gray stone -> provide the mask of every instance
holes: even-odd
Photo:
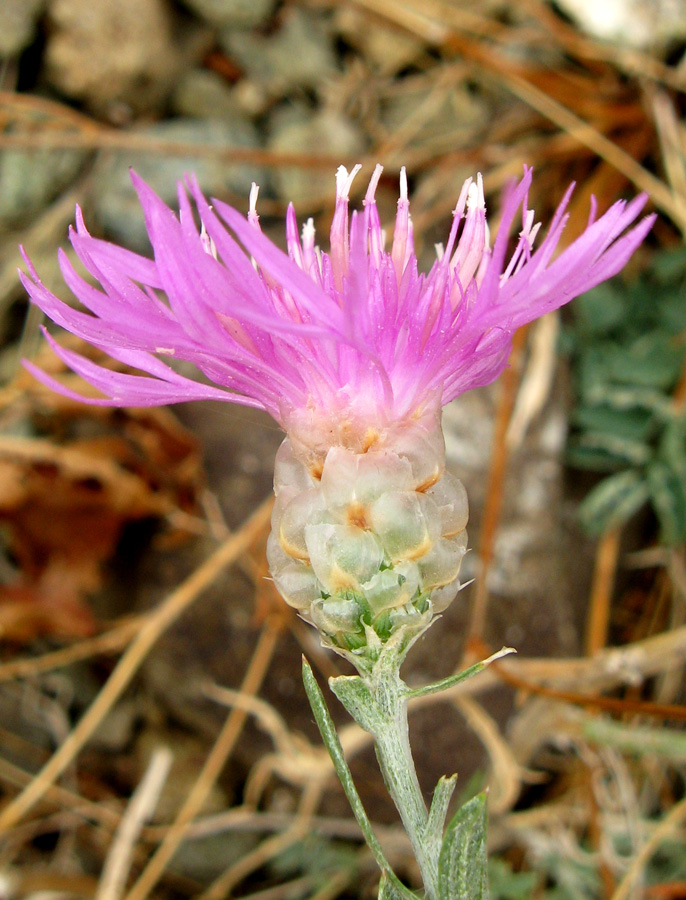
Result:
[[[231,865],[237,863],[257,847],[261,836],[251,832],[229,830],[183,841],[173,858],[169,867],[171,872],[205,885],[215,880]]]
[[[37,19],[41,14],[45,5],[45,0],[3,0],[0,4],[0,57],[7,57],[21,52],[33,40]]]
[[[403,146],[430,148],[435,153],[447,151],[456,146],[464,144],[480,126],[486,123],[489,112],[484,102],[474,96],[463,84],[453,85],[441,89],[429,84],[422,75],[398,82],[391,86],[392,93],[382,103],[380,118],[382,124],[391,140],[402,129],[409,128],[408,140],[403,142]]]
[[[36,151],[6,150],[0,154],[0,228],[13,228],[26,224],[55,198],[76,177],[88,156],[87,152],[79,150],[45,150]]]
[[[245,29],[254,28],[264,24],[270,17],[276,5],[276,0],[184,0],[185,5],[206,22],[214,27],[232,29]]]
[[[317,153],[337,155],[342,161],[362,155],[364,149],[364,137],[358,128],[349,120],[337,113],[330,111],[313,114],[305,107],[293,106],[275,111],[269,124],[268,148],[274,151],[296,153],[311,153],[315,148]],[[292,167],[284,167],[276,170],[273,175],[274,188],[281,199],[298,204],[318,203],[332,198],[335,190],[335,172]]]
[[[230,121],[243,115],[241,105],[234,91],[220,75],[207,69],[192,69],[182,76],[175,88],[171,100],[173,111],[181,116],[208,119],[220,119]]]
[[[416,35],[405,32],[382,20],[374,23],[374,27],[370,27],[368,16],[362,9],[358,9],[351,5],[342,4],[336,7],[336,25],[346,40],[353,46],[373,65],[375,70],[383,74],[392,75],[417,60],[425,51],[425,42]]]
[[[562,391],[557,389],[537,422],[532,424],[520,447],[510,452],[501,505],[501,513],[488,574],[489,605],[486,640],[493,646],[512,645],[522,653],[534,655],[571,655],[578,650],[578,611],[586,592],[581,582],[586,560],[582,548],[570,540],[570,525],[563,501],[563,455],[566,433],[566,407]],[[501,384],[470,391],[446,407],[443,419],[449,469],[462,480],[469,496],[470,516],[468,530],[473,551],[464,558],[461,580],[482,577],[478,561],[479,535],[486,505],[492,454],[494,420]],[[466,604],[474,587],[464,591]]]
[[[85,103],[91,110],[114,119],[161,108],[171,90],[180,69],[189,54],[201,50],[193,46],[199,39],[198,33],[188,29],[180,40],[169,6],[162,0],[119,0],[115,3],[105,0],[52,0],[49,10],[49,35],[45,51],[45,72],[50,83],[67,96]]]
[[[102,152],[96,166],[94,206],[96,216],[106,233],[114,239],[142,252],[149,252],[149,244],[142,211],[130,179],[130,168],[135,171],[174,209],[177,205],[177,182],[188,172],[194,172],[205,194],[225,195],[228,191],[244,197],[247,212],[247,199],[252,181],[265,182],[265,174],[259,167],[242,164],[229,164],[219,157],[197,156],[166,156],[158,150],[154,152]],[[138,134],[148,136],[152,141],[185,142],[206,146],[256,148],[259,144],[256,130],[248,121],[236,118],[230,123],[218,121],[179,119],[156,124],[140,130]]]
[[[606,0],[600,4],[595,0],[558,0],[560,7],[586,32],[599,39],[612,41],[622,45],[642,49],[663,48],[686,36],[686,2],[682,0]]]
[[[322,20],[297,8],[288,11],[279,30],[267,37],[261,35],[227,29],[219,33],[219,41],[222,47],[244,70],[249,77],[263,84],[275,95],[286,93],[295,88],[308,87],[314,89],[320,88],[324,81],[338,72],[338,63],[331,36]]]

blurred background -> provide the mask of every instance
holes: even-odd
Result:
[[[645,190],[660,218],[622,276],[516,335],[511,365],[498,383],[460,398],[444,411],[448,464],[467,486],[471,509],[465,579],[475,579],[410,655],[404,675],[412,685],[440,677],[507,644],[519,653],[458,690],[417,703],[410,717],[420,776],[428,798],[439,775],[458,770],[460,801],[489,785],[493,900],[674,900],[686,896],[686,745],[683,671],[686,660],[686,258],[685,3],[681,0],[481,0],[0,0],[0,898],[256,898],[373,898],[378,878],[315,730],[299,678],[303,651],[323,678],[347,671],[277,597],[264,562],[273,458],[283,435],[266,415],[225,405],[191,404],[171,410],[111,410],[83,406],[44,390],[19,365],[28,356],[78,391],[78,383],[43,346],[40,312],[28,308],[16,275],[23,243],[46,284],[69,301],[56,261],[79,203],[91,232],[148,254],[144,221],[128,176],[132,167],[173,207],[177,180],[193,170],[203,190],[247,212],[250,185],[257,181],[262,228],[282,245],[286,204],[294,202],[300,223],[314,216],[320,244],[327,245],[337,166],[363,164],[350,198],[360,203],[375,163],[385,166],[377,197],[383,223],[393,223],[401,165],[407,169],[419,266],[428,270],[466,176],[483,173],[491,233],[495,233],[501,189],[527,165],[535,167],[530,203],[544,227],[571,181],[576,181],[564,242],[583,231],[593,195],[600,209]],[[410,886],[419,883],[365,735],[349,725],[344,746],[386,853]],[[332,715],[344,727],[347,719],[331,697]]]

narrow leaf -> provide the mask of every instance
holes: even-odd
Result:
[[[654,462],[647,470],[647,476],[651,500],[657,514],[661,528],[661,541],[671,547],[686,540],[686,489],[683,476],[676,472],[669,466],[660,462]]]
[[[483,792],[461,807],[451,821],[447,829],[439,860],[439,900],[488,900],[487,856],[486,847],[486,829],[487,823],[486,796]]]
[[[440,692],[449,689],[481,672],[493,662],[507,655],[518,652],[513,648],[508,647],[504,647],[486,659],[475,664],[463,671],[447,677],[439,681],[423,687],[414,689],[407,689],[405,696],[410,699]]]
[[[408,899],[417,900],[416,895],[401,885],[403,892],[399,892],[397,884],[387,877],[386,873],[383,872],[379,887],[378,900],[410,900]]]
[[[375,734],[381,724],[377,706],[368,688],[359,676],[337,676],[329,679],[329,685],[332,691],[355,721],[367,732]]]
[[[439,780],[435,789],[424,834],[424,840],[427,845],[435,845],[437,852],[442,845],[445,822],[449,804],[454,791],[458,776],[455,774],[449,777],[442,776]]]
[[[619,462],[639,466],[649,461],[653,452],[649,444],[641,441],[630,440],[622,437],[619,430],[612,430],[608,421],[608,428],[606,432],[596,431],[585,431],[577,437],[576,442],[579,447],[602,451]]]
[[[583,525],[590,533],[598,534],[608,529],[620,526],[630,518],[646,501],[649,495],[648,487],[640,472],[633,470],[626,470],[603,480],[585,499],[579,508],[579,512]]]
[[[416,900],[415,895],[401,883],[392,870],[375,835],[354,783],[350,769],[345,758],[335,726],[328,711],[323,695],[307,660],[303,657],[302,671],[304,686],[317,724],[324,743],[328,750],[336,772],[340,780],[359,826],[376,861],[386,878],[394,886],[395,894],[387,894],[388,900]]]

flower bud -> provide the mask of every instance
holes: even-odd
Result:
[[[303,437],[286,438],[277,455],[275,470],[275,504],[267,550],[272,577],[285,600],[320,631],[323,643],[350,659],[359,668],[371,668],[383,648],[392,644],[402,658],[416,638],[428,628],[435,613],[445,610],[459,589],[458,573],[466,550],[468,509],[466,493],[460,481],[445,470],[444,446],[439,424],[434,414],[381,431],[368,447],[334,445],[316,456],[301,452]]]

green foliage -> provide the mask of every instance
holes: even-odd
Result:
[[[500,858],[492,857],[489,861],[489,881],[491,900],[531,900],[534,890],[538,886],[540,879],[535,872],[514,872],[506,861]]]
[[[359,864],[358,852],[355,845],[332,840],[327,837],[310,833],[304,840],[296,842],[270,862],[270,872],[281,881],[298,876],[303,873],[313,876],[317,883],[324,884],[330,879],[333,873],[343,870],[355,871]]]
[[[575,366],[576,403],[571,416],[572,429],[568,449],[568,460],[573,466],[607,475],[585,498],[580,511],[583,524],[590,533],[597,534],[624,523],[648,502],[659,521],[662,543],[672,546],[686,541],[686,413],[677,407],[672,397],[686,369],[686,251],[680,249],[658,254],[650,270],[630,287],[616,280],[597,288],[575,301],[575,320],[563,338]]]

